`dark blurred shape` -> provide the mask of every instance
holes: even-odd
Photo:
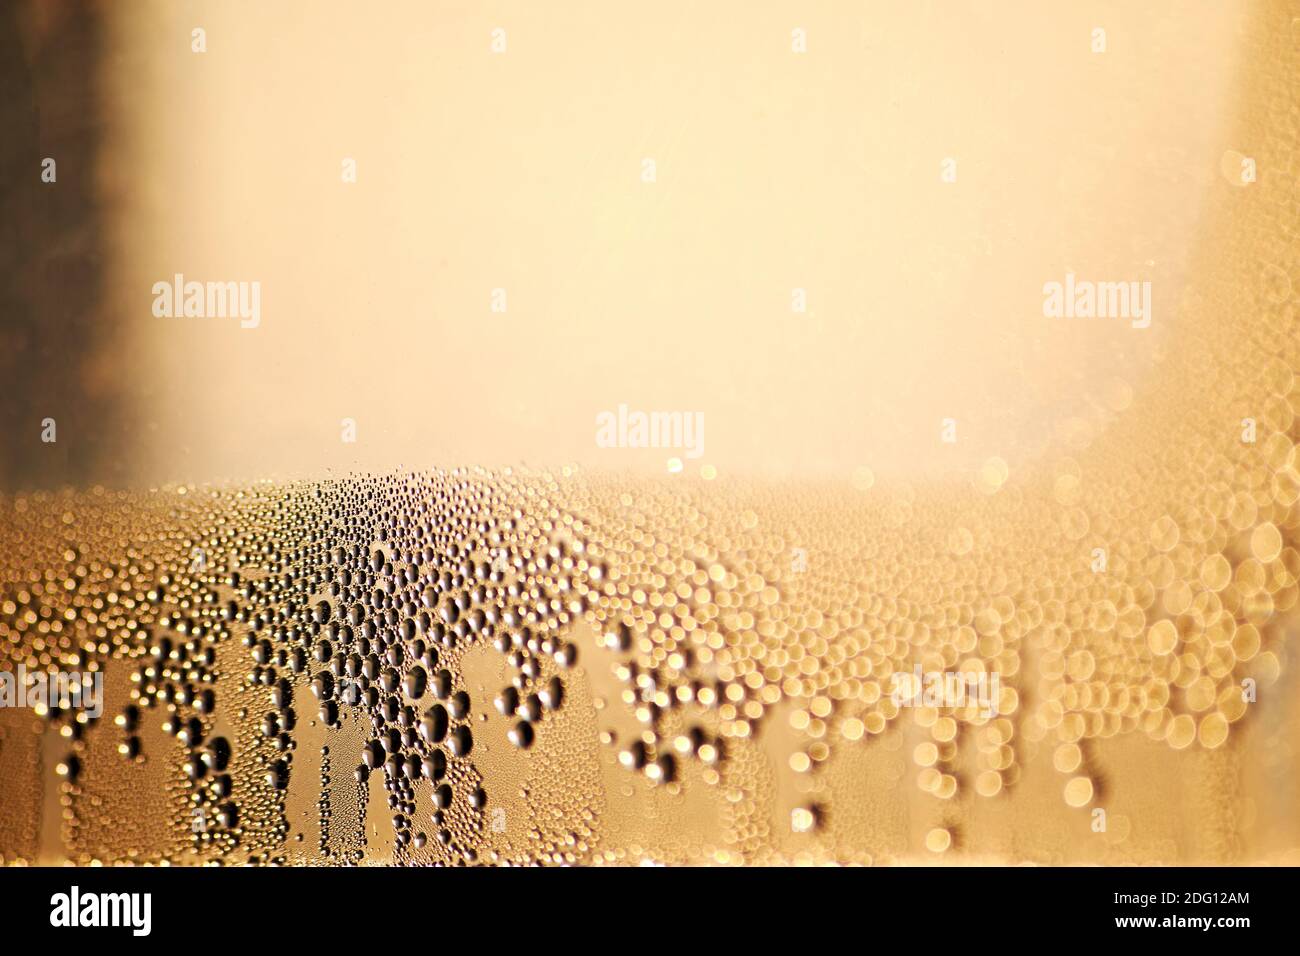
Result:
[[[100,306],[104,271],[102,213],[96,194],[96,160],[103,135],[97,79],[104,23],[101,5],[50,0],[20,0],[0,4],[0,379],[5,394],[0,404],[0,490],[10,491],[66,485],[121,484],[127,473],[124,458],[123,384],[113,369],[113,323]],[[47,156],[56,160],[57,182],[42,182],[42,163]],[[42,422],[49,417],[56,421],[56,442],[42,442]]]

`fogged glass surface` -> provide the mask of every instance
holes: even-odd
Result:
[[[222,3],[18,4],[3,14],[2,353],[7,381],[0,480],[0,861],[17,862],[566,863],[1297,863],[1297,681],[1289,657],[1297,626],[1296,305],[1300,16],[1289,4],[662,4],[654,8],[566,1],[555,5]]]

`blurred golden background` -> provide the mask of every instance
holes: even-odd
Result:
[[[118,5],[24,4],[10,12],[23,55],[5,58],[36,98],[20,140],[26,172],[45,154],[61,154],[57,187],[25,177],[11,237],[11,371],[24,384],[4,426],[17,447],[8,476],[120,484],[284,476],[457,462],[562,462],[663,471],[666,454],[597,448],[594,416],[617,407],[703,412],[707,423],[706,463],[726,474],[932,477],[970,473],[996,455],[1015,471],[1123,411],[1138,417],[1161,360],[1205,345],[1182,313],[1196,251],[1213,255],[1212,210],[1238,198],[1218,170],[1224,152],[1256,147],[1239,122],[1240,53],[1250,5],[1038,4],[665,3],[650,16],[636,3],[391,3],[376,11],[352,3],[144,2]],[[1044,319],[1042,285],[1065,276],[1152,281],[1156,318],[1150,329]],[[198,281],[260,281],[262,323],[154,317],[152,286],[179,273]],[[40,418],[66,416],[58,450],[38,446]],[[53,209],[82,221],[56,240]],[[960,423],[955,445],[938,440],[944,418]],[[85,38],[85,52],[55,52],[66,35]],[[343,418],[356,421],[356,443],[340,441]]]

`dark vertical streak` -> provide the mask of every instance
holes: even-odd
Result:
[[[104,258],[102,212],[96,193],[96,163],[102,139],[102,116],[96,88],[103,33],[103,10],[96,4],[34,0],[0,4],[0,490],[119,482],[126,473],[122,459],[122,383],[112,364],[111,330],[101,303]],[[42,160],[50,156],[57,162],[57,183],[41,182]],[[57,422],[57,443],[41,442],[42,420],[49,417]]]

